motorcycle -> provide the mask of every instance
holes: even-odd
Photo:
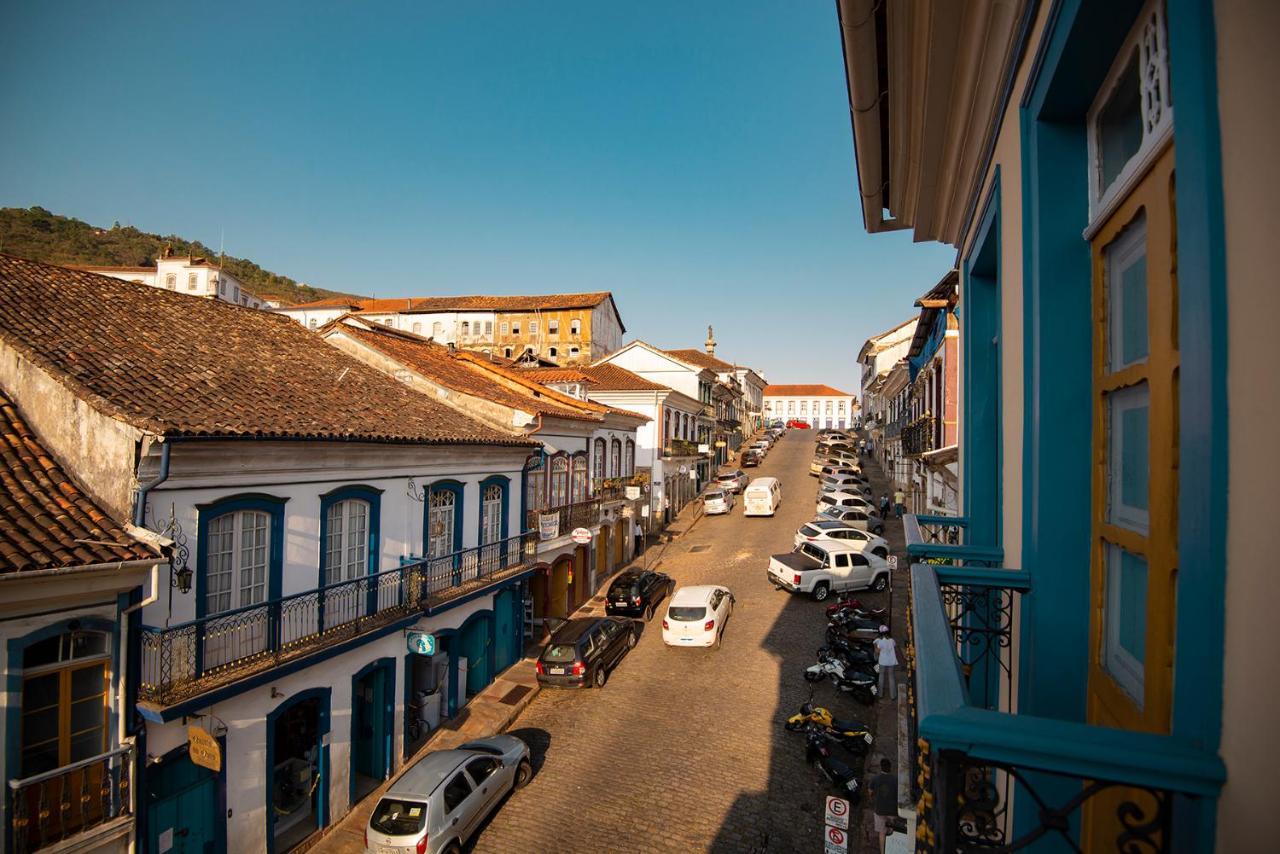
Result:
[[[888,619],[888,612],[886,608],[870,608],[856,598],[849,598],[827,606],[825,612],[829,620],[844,612],[852,612],[867,619],[874,619],[883,622]]]
[[[816,652],[816,659],[820,662],[833,658],[838,660],[847,667],[852,667],[860,669],[867,669],[877,664],[875,651],[857,645],[847,646],[821,646]]]
[[[866,672],[845,667],[838,659],[833,658],[807,668],[804,674],[805,679],[813,683],[829,677],[834,687],[838,690],[850,694],[857,700],[865,705],[872,705],[878,692],[876,685],[877,677]]]
[[[852,752],[858,754],[865,754],[873,742],[873,738],[866,725],[856,720],[845,720],[833,718],[829,710],[823,707],[816,707],[809,701],[800,706],[800,711],[788,719],[784,726],[789,731],[803,731],[807,726],[815,725],[823,729],[835,740]]]
[[[830,748],[831,737],[820,727],[810,724],[806,734],[806,760],[811,764],[815,764],[832,785],[845,797],[852,802],[856,802],[860,791],[860,786],[857,771],[849,765],[832,755]]]
[[[878,619],[867,616],[862,612],[851,610],[843,610],[827,618],[829,626],[835,626],[844,629],[850,633],[878,635],[880,626],[885,624]]]
[[[857,627],[848,627],[834,623],[828,625],[825,634],[826,644],[830,646],[844,645],[857,646],[872,649],[873,639],[879,635],[877,623],[874,631],[867,630]]]

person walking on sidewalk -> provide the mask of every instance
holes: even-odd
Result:
[[[890,498],[888,492],[882,494],[880,501],[881,520],[886,520],[889,518]]]
[[[895,675],[898,662],[895,642],[890,635],[888,626],[882,624],[879,628],[879,637],[875,640],[873,645],[877,655],[877,663],[879,667],[879,682],[878,689],[880,696],[896,700],[896,680]]]
[[[900,488],[894,492],[894,500],[896,515],[899,520],[903,517],[905,508],[905,494]]]
[[[891,772],[892,766],[889,758],[880,758],[880,773],[874,775],[869,782],[874,798],[874,825],[878,838],[879,851],[883,854],[885,850],[886,838],[890,830],[890,821],[899,817],[898,806],[897,777]]]

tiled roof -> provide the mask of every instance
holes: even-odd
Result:
[[[351,324],[333,326],[364,344],[375,349],[407,368],[446,388],[492,401],[501,405],[529,412],[576,420],[598,421],[602,418],[585,407],[560,402],[563,395],[550,389],[536,397],[533,389],[526,393],[514,390],[485,373],[487,369],[510,370],[496,366],[478,365],[466,357],[474,355],[455,351],[410,333]]]
[[[797,384],[795,385],[769,385],[764,389],[763,396],[780,397],[791,397],[838,396],[851,397],[852,395],[848,393],[823,384]]]
[[[486,311],[518,311],[549,310],[594,307],[611,298],[611,292],[590,292],[592,293],[515,296],[494,295],[409,297],[385,299],[326,299],[292,306],[296,309],[351,307],[362,312],[380,313],[393,311],[418,312],[463,310]]]
[[[581,370],[573,368],[520,367],[521,373],[527,375],[541,383],[557,382],[564,383],[583,383],[592,384],[596,382]]]
[[[88,265],[66,265],[71,269],[95,272],[105,271],[122,272],[156,273],[157,268],[155,265],[147,266],[143,265],[137,266]]]
[[[632,372],[611,363],[602,363],[596,365],[584,367],[579,369],[596,383],[596,390],[636,391],[648,391],[655,390],[670,391],[668,387],[648,380]]]
[[[527,440],[498,432],[414,391],[332,347],[287,317],[212,300],[193,300],[183,294],[0,254],[0,338],[100,411],[143,430],[169,436],[278,437],[444,444],[528,444]]]
[[[700,350],[694,349],[678,349],[665,351],[670,355],[686,363],[721,373],[728,373],[736,370],[736,366]]]
[[[144,560],[158,557],[157,552],[128,533],[87,497],[41,444],[7,395],[0,393],[0,573],[65,568],[120,561]]]

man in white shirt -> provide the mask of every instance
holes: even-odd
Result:
[[[887,696],[891,699],[896,700],[896,680],[895,675],[898,662],[896,654],[896,645],[889,633],[889,628],[882,624],[879,628],[879,637],[875,640],[873,645],[877,654],[877,663],[879,667],[879,677],[878,689],[880,696]]]

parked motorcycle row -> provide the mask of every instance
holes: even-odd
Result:
[[[886,618],[885,608],[869,608],[858,599],[845,595],[826,607],[825,643],[817,650],[815,663],[803,671],[803,678],[811,684],[810,699],[785,724],[786,730],[805,733],[806,758],[844,798],[855,800],[860,792],[860,767],[874,740],[868,726],[860,720],[837,718],[829,709],[812,703],[813,691],[819,683],[827,682],[840,694],[847,695],[867,707],[876,702],[878,665],[872,644]],[[834,747],[853,757],[853,764],[841,757]]]

